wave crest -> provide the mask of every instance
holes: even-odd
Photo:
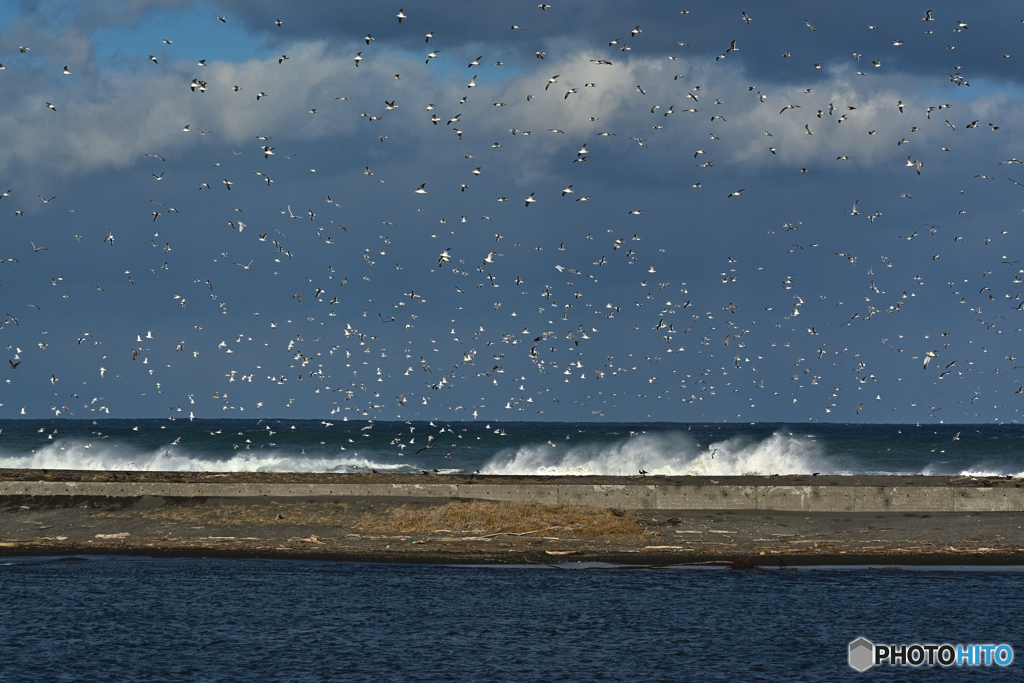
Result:
[[[312,457],[265,450],[241,450],[227,458],[211,458],[181,451],[172,446],[154,451],[123,452],[128,449],[98,447],[91,445],[66,442],[62,447],[54,443],[32,453],[15,455],[0,453],[0,468],[29,469],[54,469],[119,471],[256,472],[367,472],[373,469],[387,471],[414,471],[410,466],[377,462],[358,456],[339,458]]]
[[[590,445],[562,445],[549,442],[543,445],[531,445],[499,453],[480,470],[484,474],[509,475],[590,475],[633,476],[642,469],[653,475],[708,475],[717,476],[826,473],[837,473],[834,466],[825,464],[818,447],[815,443],[777,433],[766,439],[758,441],[737,437],[703,446],[684,433],[633,436],[614,444]]]

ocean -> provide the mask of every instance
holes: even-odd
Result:
[[[324,681],[819,681],[849,679],[908,681],[973,677],[1020,680],[1017,662],[1007,667],[875,667],[859,675],[847,664],[848,644],[861,636],[876,644],[1008,644],[1020,653],[1020,615],[1024,607],[1020,570],[853,568],[747,571],[723,569],[629,569],[592,565],[477,567],[177,558],[0,558],[0,678],[7,683],[46,681],[235,681],[239,680]]]
[[[635,475],[641,470],[661,475],[825,474],[1024,475],[1024,425],[940,424],[916,425],[879,425],[747,423],[700,424],[696,423],[413,422],[297,420],[156,420],[50,420],[0,420],[0,468],[25,468],[138,471],[396,472],[479,473],[505,475]]]
[[[539,681],[830,680],[857,674],[847,663],[848,644],[861,636],[876,643],[1008,644],[1019,650],[1023,571],[1018,568],[958,568],[838,567],[738,571],[717,567],[630,568],[580,563],[502,567],[347,563],[275,560],[89,556],[48,558],[0,557],[0,679],[7,683],[44,680],[199,681],[262,679],[297,681]],[[54,469],[337,472],[482,472],[494,474],[685,474],[890,473],[1022,475],[1024,427],[1013,425],[657,424],[497,422],[372,422],[301,420],[148,420],[0,420],[0,467]],[[1014,677],[1017,666],[1004,667],[873,667],[865,679],[914,680],[943,676]]]

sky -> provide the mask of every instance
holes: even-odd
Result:
[[[9,3],[0,32],[0,338],[6,356],[0,393],[0,418],[219,417],[712,422],[1014,422],[1024,406],[1024,257],[1023,12],[1018,3],[622,2],[400,2],[52,0]]]

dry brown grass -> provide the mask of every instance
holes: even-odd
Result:
[[[114,517],[131,516],[160,522],[164,524],[179,524],[225,526],[256,526],[274,524],[286,524],[298,526],[342,526],[346,504],[322,503],[284,503],[271,502],[266,504],[220,504],[211,506],[167,505],[157,508],[129,511],[95,513],[91,516]]]
[[[352,522],[353,527],[372,533],[402,532],[406,533],[467,532],[492,534],[546,531],[588,536],[598,536],[624,534],[643,534],[643,529],[633,517],[617,510],[576,504],[552,505],[548,504],[480,501],[458,502],[418,509],[405,505],[380,511],[366,513]]]
[[[405,505],[369,511],[359,515],[346,511],[346,505],[335,503],[282,503],[272,502],[258,504],[168,505],[149,509],[94,512],[93,517],[121,518],[134,517],[157,522],[164,525],[215,526],[220,527],[282,525],[321,528],[343,528],[378,534],[413,533],[431,534],[435,532],[489,534],[520,534],[540,531],[537,535],[582,536],[641,535],[644,531],[633,514],[605,508],[575,504],[552,505],[548,504],[476,501],[466,502],[458,501],[427,507]]]

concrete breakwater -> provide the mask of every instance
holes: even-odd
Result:
[[[131,472],[127,473],[25,470],[0,470],[0,497],[211,498],[265,498],[274,500],[312,498],[372,499],[442,503],[457,500],[478,500],[559,504],[572,503],[629,510],[730,510],[808,512],[1024,512],[1024,480],[976,477],[858,476],[630,477],[526,477],[420,474],[346,474]]]

